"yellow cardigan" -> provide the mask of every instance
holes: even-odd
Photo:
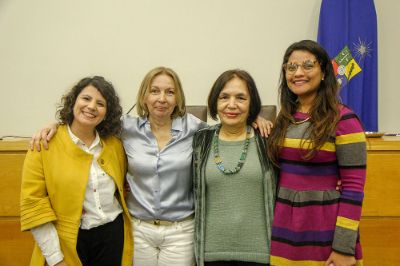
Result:
[[[56,134],[51,141],[48,150],[28,152],[26,156],[23,169],[21,189],[21,230],[24,231],[52,221],[58,233],[61,249],[68,265],[81,265],[76,249],[77,238],[86,188],[93,156],[83,151],[71,140],[66,126],[60,126]],[[109,137],[101,140],[103,149],[97,161],[103,170],[114,179],[118,192],[117,197],[123,209],[125,235],[122,265],[132,265],[133,246],[130,216],[124,199],[123,186],[127,166],[125,154],[120,140],[114,137]],[[31,263],[33,266],[45,265],[45,260],[38,246],[35,242]]]

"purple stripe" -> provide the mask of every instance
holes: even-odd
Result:
[[[330,166],[312,166],[296,165],[284,163],[281,163],[281,171],[300,175],[318,175],[322,176],[331,175],[336,175],[338,174],[338,170],[337,166],[334,165]]]
[[[296,232],[283,228],[273,227],[272,232],[272,236],[288,240],[294,242],[325,242],[332,241],[333,239],[334,234],[334,230],[324,231],[308,231]]]
[[[343,190],[341,194],[341,198],[346,199],[354,200],[355,201],[362,202],[364,197],[364,193],[360,192],[353,191]]]

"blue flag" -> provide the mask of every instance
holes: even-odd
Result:
[[[351,107],[361,119],[365,127],[365,131],[378,131],[378,121],[377,72],[377,20],[375,8],[373,0],[322,0],[319,20],[318,41],[326,50],[331,57],[335,72],[341,88],[340,93],[343,103]]]

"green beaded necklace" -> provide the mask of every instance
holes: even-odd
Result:
[[[250,141],[251,131],[251,127],[247,125],[246,139],[238,162],[235,168],[233,169],[227,169],[225,168],[222,160],[219,154],[219,133],[221,126],[218,126],[213,137],[214,162],[216,163],[218,169],[223,173],[227,175],[234,174],[240,171],[246,159],[248,148]]]

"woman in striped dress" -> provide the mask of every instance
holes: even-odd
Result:
[[[338,86],[330,59],[325,50],[314,41],[305,40],[293,44],[287,49],[284,57],[280,85],[280,101],[281,109],[269,141],[270,147],[269,154],[271,158],[280,168],[279,186],[272,232],[271,253],[271,265],[305,265],[309,266],[326,265],[362,265],[362,256],[358,229],[362,206],[366,169],[366,145],[364,131],[360,121],[351,109],[340,103],[338,96]],[[342,183],[342,192],[335,191],[336,183],[340,179]]]

